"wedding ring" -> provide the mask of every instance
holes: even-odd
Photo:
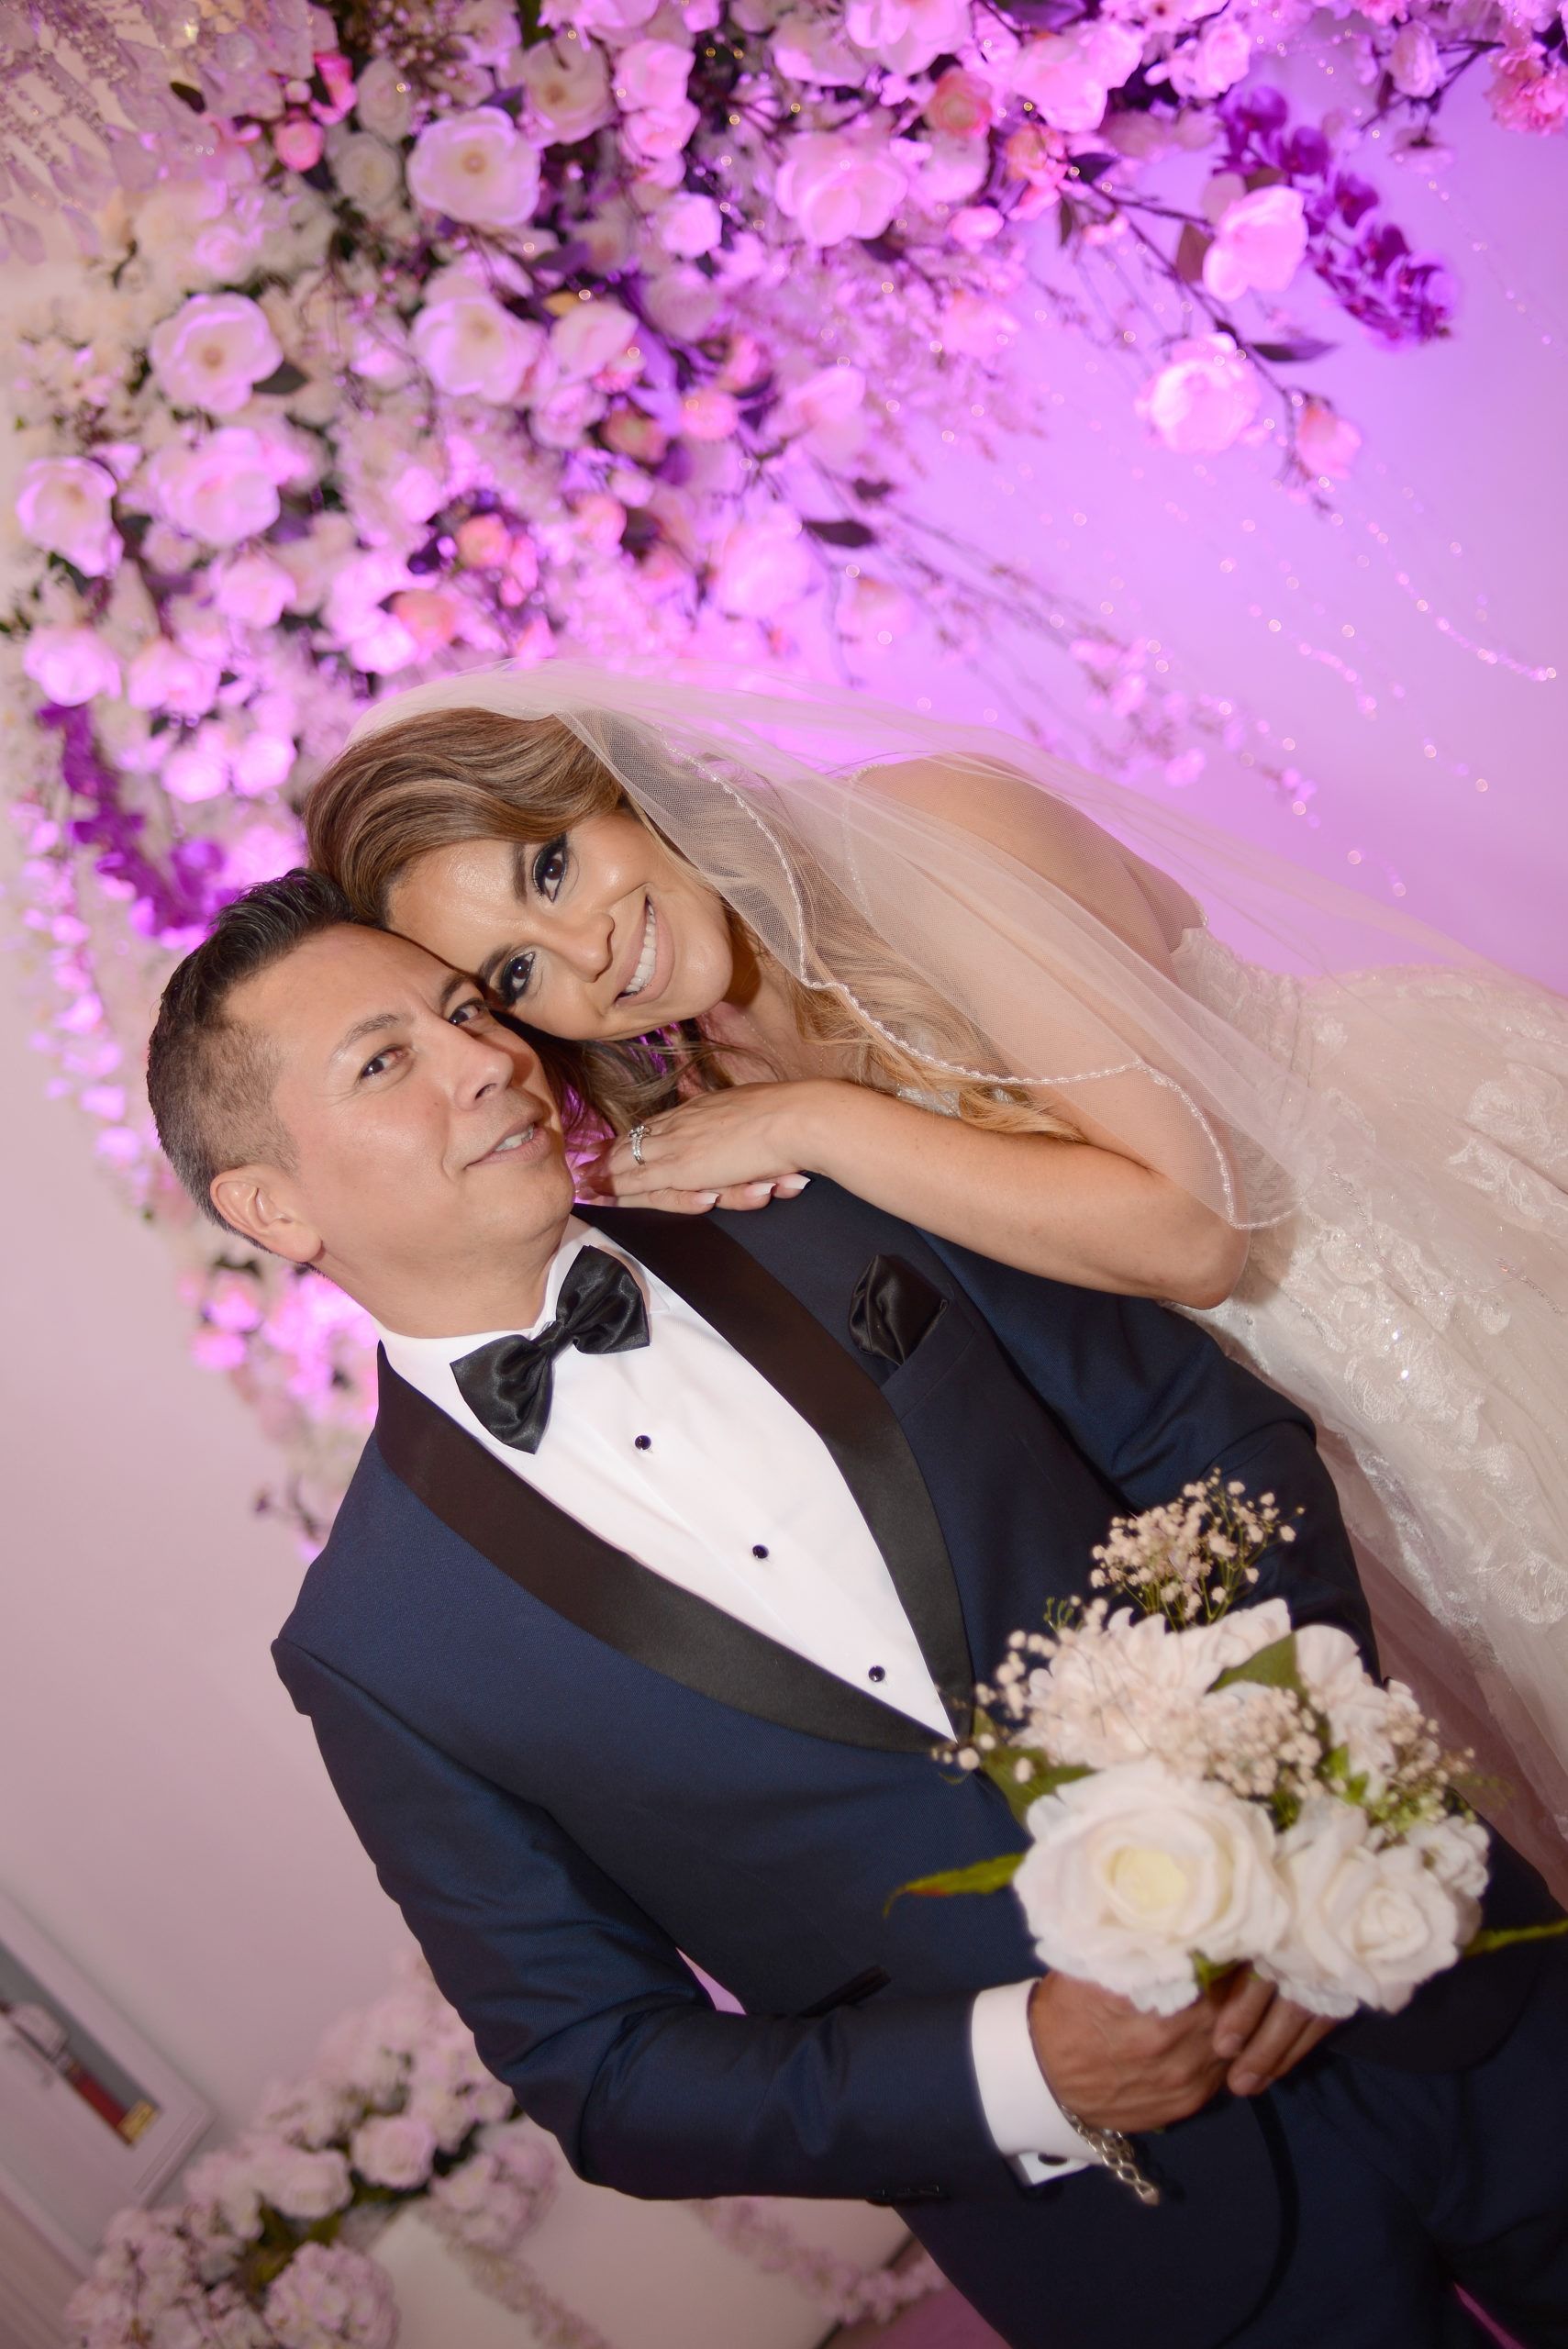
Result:
[[[642,1144],[647,1131],[646,1125],[640,1122],[631,1129],[628,1135],[628,1141],[634,1164],[641,1170],[645,1164]]]

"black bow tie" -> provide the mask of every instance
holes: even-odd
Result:
[[[477,1418],[504,1444],[528,1452],[537,1452],[548,1422],[551,1402],[553,1357],[568,1345],[595,1355],[642,1348],[649,1343],[648,1316],[640,1286],[628,1265],[591,1244],[584,1248],[563,1283],[554,1319],[535,1337],[512,1336],[495,1340],[457,1361],[451,1367],[459,1389]]]

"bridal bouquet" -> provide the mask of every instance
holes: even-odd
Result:
[[[1270,1493],[1252,1503],[1238,1482],[1189,1485],[1177,1501],[1116,1522],[1094,1558],[1092,1599],[1057,1610],[1044,1631],[1014,1634],[969,1744],[944,1751],[998,1785],[1030,1837],[1025,1851],[903,1887],[926,1896],[1014,1887],[1043,1965],[1119,1992],[1146,2012],[1174,2013],[1230,1967],[1248,1963],[1305,2009],[1341,2019],[1361,2006],[1397,2011],[1423,1981],[1466,1954],[1520,1936],[1478,1932],[1488,1838],[1458,1791],[1469,1756],[1448,1753],[1409,1689],[1370,1675],[1351,1637],[1330,1625],[1293,1626],[1283,1599],[1246,1605],[1264,1550],[1296,1538]]]

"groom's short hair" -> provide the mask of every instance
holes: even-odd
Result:
[[[161,1148],[184,1189],[204,1214],[225,1230],[232,1230],[211,1201],[213,1178],[228,1169],[260,1161],[289,1172],[294,1163],[293,1145],[273,1102],[280,1055],[267,1037],[232,1014],[233,993],[322,933],[340,926],[361,926],[341,890],[322,874],[298,869],[251,887],[221,910],[208,937],[178,965],[164,989],[149,1051],[148,1093]]]

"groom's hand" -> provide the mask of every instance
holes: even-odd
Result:
[[[1132,2133],[1166,2127],[1196,2112],[1210,2101],[1225,2082],[1229,2060],[1216,2049],[1216,2007],[1205,1997],[1169,2018],[1143,2013],[1122,1997],[1079,1978],[1055,1972],[1033,1985],[1028,2016],[1037,2060],[1050,2090],[1065,2110],[1095,2126]]]
[[[1256,2095],[1278,2081],[1317,2046],[1334,2026],[1332,2020],[1316,2014],[1280,1996],[1273,1986],[1244,1966],[1213,1991],[1216,2049],[1228,2065],[1227,2084],[1233,2095]]]

